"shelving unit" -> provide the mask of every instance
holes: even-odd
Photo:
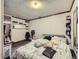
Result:
[[[17,21],[12,21],[13,28],[15,28],[16,25],[19,25],[21,27],[26,27],[23,29],[27,29],[29,26],[27,25],[29,24],[25,22],[25,23]],[[23,28],[18,28],[21,29]]]
[[[67,16],[66,19],[66,34],[71,40],[71,16]]]
[[[12,46],[11,41],[11,17],[7,15],[5,15],[4,18],[4,48],[3,46],[4,52],[4,59],[11,59],[11,44]]]

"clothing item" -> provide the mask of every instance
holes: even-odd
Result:
[[[30,33],[28,32],[26,32],[25,37],[26,40],[31,40],[30,37]]]

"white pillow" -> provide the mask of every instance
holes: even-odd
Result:
[[[66,43],[66,38],[60,37],[58,38],[64,43]]]
[[[44,44],[50,41],[46,40],[47,39],[37,39],[37,40],[34,45],[34,46],[38,48],[42,46]]]

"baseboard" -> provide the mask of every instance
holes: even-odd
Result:
[[[26,43],[24,44],[31,42],[26,40],[22,40],[17,42],[12,42],[12,47],[16,47],[16,46]]]

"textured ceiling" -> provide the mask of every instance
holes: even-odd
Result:
[[[70,10],[73,0],[38,0],[42,2],[42,8],[38,9],[33,9],[30,5],[30,1],[32,0],[5,0],[4,3],[5,1],[4,5],[5,3],[5,14],[7,14],[18,17],[25,19],[32,19],[45,16],[58,13],[68,11]]]

